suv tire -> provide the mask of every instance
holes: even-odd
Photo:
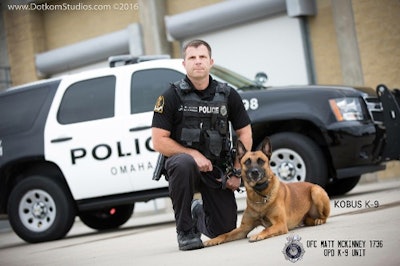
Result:
[[[48,177],[37,175],[33,175],[25,178],[16,185],[11,192],[8,202],[8,213],[10,224],[17,235],[26,241],[32,243],[42,242],[54,240],[62,238],[68,233],[72,226],[76,215],[74,203],[69,193],[64,186],[53,180]]]
[[[105,230],[117,228],[125,223],[129,220],[132,215],[134,207],[134,203],[129,205],[122,205],[114,207],[106,208],[92,211],[88,211],[80,213],[79,216],[82,222],[89,227],[93,229],[100,230]]]
[[[342,195],[352,190],[358,183],[361,177],[362,176],[354,176],[352,177],[348,177],[344,179],[341,179],[337,180],[333,183],[328,185],[326,189],[326,190],[330,196]]]
[[[321,150],[312,140],[305,136],[297,133],[286,132],[284,133],[279,133],[271,136],[270,140],[272,148],[272,153],[270,163],[272,169],[282,182],[297,182],[306,181],[317,184],[323,187],[325,187],[327,183],[327,168],[324,155]]]

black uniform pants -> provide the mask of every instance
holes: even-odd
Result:
[[[191,213],[191,203],[195,192],[201,192],[203,203],[203,209],[197,223],[197,229],[205,235],[211,238],[230,231],[236,227],[237,219],[237,207],[234,192],[228,189],[222,189],[221,183],[214,179],[221,178],[221,172],[214,167],[214,171],[205,173],[201,173],[198,169],[197,165],[192,156],[185,154],[179,154],[166,159],[165,168],[169,177],[169,194],[172,201],[175,217],[177,231],[188,231],[194,226]]]

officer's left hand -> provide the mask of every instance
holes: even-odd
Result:
[[[231,178],[227,179],[226,183],[226,187],[227,189],[231,189],[233,191],[237,190],[240,187],[241,183],[241,178],[235,177],[237,176],[232,176]]]

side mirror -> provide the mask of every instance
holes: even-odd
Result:
[[[256,84],[262,86],[268,81],[268,77],[266,73],[264,72],[258,72],[255,76],[255,80]]]

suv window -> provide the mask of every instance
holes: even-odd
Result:
[[[96,78],[83,81],[72,84],[65,92],[58,111],[57,120],[62,124],[68,124],[93,120],[114,117],[115,92],[116,76],[106,76],[104,77]]]
[[[174,70],[161,68],[159,69],[151,69],[138,71],[133,74],[131,80],[131,114],[152,111],[154,107],[155,102],[159,95],[169,87],[169,84],[179,80],[186,76],[180,72]]]

